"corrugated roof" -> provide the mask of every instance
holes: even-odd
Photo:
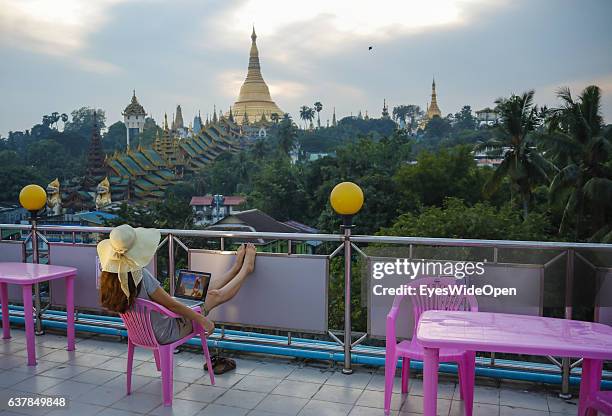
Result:
[[[295,233],[295,229],[276,220],[267,214],[257,209],[253,209],[233,214],[228,216],[214,224],[216,229],[218,229],[225,224],[235,224],[234,219],[238,219],[243,224],[245,224],[251,227],[258,232]]]

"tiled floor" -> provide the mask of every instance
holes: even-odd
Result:
[[[199,353],[184,351],[175,356],[174,406],[168,409],[161,405],[161,383],[150,351],[136,349],[132,396],[125,395],[125,358],[127,347],[115,338],[78,337],[76,352],[68,353],[65,349],[66,337],[49,333],[37,338],[38,366],[26,367],[24,336],[23,330],[12,329],[13,339],[0,342],[0,416],[23,414],[126,416],[131,415],[231,416],[300,415],[316,416],[337,415],[366,416],[383,414],[383,369],[357,368],[352,376],[343,375],[337,367],[330,368],[328,363],[308,362],[280,357],[245,355],[235,355],[237,370],[216,378],[216,386],[210,386],[208,375],[202,369],[202,357]],[[475,393],[475,415],[532,416],[576,415],[576,401],[566,402],[557,398],[552,387],[548,389],[541,386],[504,383],[500,387],[490,380],[479,380]],[[408,395],[400,394],[398,382],[392,403],[393,415],[412,415],[422,413],[422,381],[418,378],[411,378]],[[7,408],[8,397],[32,397],[49,395],[69,397],[69,409],[62,410]],[[463,415],[463,407],[454,378],[442,378],[439,391],[439,413],[445,415]]]

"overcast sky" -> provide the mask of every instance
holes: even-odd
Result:
[[[603,88],[603,112],[607,123],[612,121],[612,1],[606,0],[333,0],[235,0],[229,1],[211,0],[0,0],[0,134],[27,129],[53,111],[68,112],[85,105],[105,109],[109,125],[120,118],[134,88],[142,105],[159,123],[164,112],[173,113],[180,103],[187,123],[198,110],[211,114],[214,105],[226,111],[236,98],[246,73],[252,23],[256,27],[263,75],[279,108],[296,116],[301,105],[320,101],[325,105],[320,117],[325,123],[335,105],[338,117],[361,111],[379,117],[384,97],[391,107],[400,104],[427,105],[433,75],[437,81],[439,106],[444,114],[457,112],[466,103],[477,109],[492,105],[496,98],[534,88],[538,104],[556,105],[555,90],[567,85],[576,93],[591,83]]]

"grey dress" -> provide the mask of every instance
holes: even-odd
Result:
[[[152,310],[150,319],[157,341],[161,344],[168,344],[174,342],[190,333],[192,329],[191,321],[181,318],[173,318],[165,316]],[[143,269],[143,275],[140,290],[137,297],[142,299],[151,300],[150,296],[156,289],[162,287],[158,281],[147,269]]]

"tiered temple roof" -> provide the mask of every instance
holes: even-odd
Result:
[[[234,152],[241,148],[240,140],[241,130],[239,126],[223,117],[219,119],[217,123],[202,128],[199,132],[185,138],[173,135],[169,128],[166,115],[164,122],[162,134],[157,136],[151,147],[140,146],[122,153],[117,152],[113,155],[107,158],[106,163],[110,172],[109,177],[113,201],[124,200],[146,200],[162,198],[167,187],[180,179],[187,172],[197,171],[213,160],[224,151]]]
[[[86,175],[83,181],[83,187],[91,191],[106,175],[106,168],[104,164],[105,154],[103,150],[97,122],[97,115],[94,110],[93,117],[94,124],[92,133],[92,137],[90,142],[87,157],[87,162]]]
[[[133,92],[133,96],[131,102],[124,110],[122,114],[126,116],[134,115],[137,116],[143,116],[147,115],[143,107],[138,101],[135,94],[135,89]]]

